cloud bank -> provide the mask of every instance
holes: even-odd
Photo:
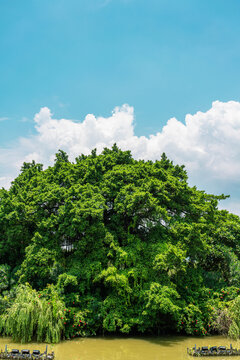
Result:
[[[15,146],[0,150],[0,186],[8,187],[11,181],[17,174],[23,162],[29,162],[33,160],[40,162],[45,166],[52,165],[57,151],[61,149],[67,152],[72,162],[80,153],[89,154],[94,147],[100,152],[104,147],[111,147],[115,141],[122,150],[131,150],[135,159],[153,160],[160,159],[162,152],[166,153],[168,157],[176,163],[185,165],[188,172],[190,184],[211,193],[218,194],[224,193],[231,195],[231,199],[224,202],[223,206],[240,215],[240,192],[238,193],[238,183],[240,175],[240,102],[233,101],[225,102],[215,101],[207,112],[198,112],[193,115],[187,114],[183,123],[174,118],[169,119],[164,127],[158,133],[148,136],[135,136],[134,131],[134,108],[126,104],[115,108],[109,117],[97,117],[89,113],[82,122],[65,119],[55,119],[47,107],[42,108],[34,117],[34,124],[37,135],[19,138]]]

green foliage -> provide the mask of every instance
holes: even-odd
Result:
[[[0,317],[0,330],[7,335],[11,335],[14,341],[29,342],[33,339],[37,339],[37,341],[42,342],[54,343],[60,341],[64,327],[64,304],[60,299],[56,291],[51,286],[48,290],[46,296],[41,296],[27,284],[19,286],[17,292],[15,300],[12,306],[7,310],[5,314]]]
[[[0,265],[0,315],[6,311],[6,309],[10,307],[15,297],[15,289],[16,289],[15,285],[15,281],[13,272],[11,272],[11,269],[9,265]]]
[[[236,340],[238,340],[240,336],[240,330],[238,324],[237,325],[236,321],[233,320],[231,325],[230,326],[228,334],[230,338],[232,338]]]
[[[78,283],[77,284],[77,280],[76,276],[66,274],[66,273],[59,275],[58,280],[57,287],[62,290],[62,291],[66,293],[69,292],[74,291],[74,290]]]
[[[55,252],[48,249],[42,246],[41,242],[42,238],[37,232],[31,244],[26,249],[26,253],[25,258],[21,265],[20,269],[18,270],[17,275],[19,275],[19,282],[24,283],[28,282],[32,284],[36,289],[40,289],[44,288],[51,279],[51,273],[53,266],[55,262]]]
[[[70,162],[66,153],[59,149],[53,166],[43,170],[42,164],[24,163],[19,175],[13,182],[10,190],[0,189],[0,297],[1,331],[25,341],[31,339],[58,341],[62,338],[108,333],[140,333],[159,334],[171,331],[190,334],[228,333],[237,337],[239,325],[235,317],[236,309],[235,300],[238,296],[240,276],[240,217],[218,209],[218,202],[227,197],[211,195],[190,186],[184,166],[174,165],[164,153],[159,161],[133,160],[130,151],[122,151],[115,145],[110,149],[106,149],[98,156],[95,149],[90,154],[77,157],[75,163]],[[17,294],[14,302],[15,290],[11,280],[15,276],[18,282]],[[18,321],[14,320],[17,311],[22,314]],[[47,329],[48,321],[51,326]]]
[[[229,315],[232,321],[232,322],[229,329],[228,335],[233,338],[237,340],[240,336],[240,296],[237,296],[230,304],[229,311]]]
[[[225,335],[229,334],[229,330],[232,324],[232,320],[231,320],[229,312],[227,308],[219,309],[219,308],[215,310],[214,315],[213,322],[212,324],[214,328],[217,332],[218,333],[222,335]]]
[[[8,289],[9,285],[9,281],[10,281],[9,277],[9,273],[10,267],[7,265],[0,265],[0,292],[1,294],[4,290]]]

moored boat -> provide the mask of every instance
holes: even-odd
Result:
[[[231,343],[229,348],[228,348],[225,346],[213,346],[209,348],[206,346],[201,347],[197,348],[196,345],[192,348],[191,349],[187,348],[187,353],[192,356],[240,356],[240,349],[234,348],[233,348]]]
[[[5,351],[1,350],[0,355],[0,359],[17,360],[38,360],[36,359],[43,360],[54,360],[54,352],[48,353],[47,349],[47,345],[45,352],[41,353],[40,350],[33,350],[31,353],[29,349],[24,349],[20,351],[19,349],[13,349],[10,351],[8,351],[7,346],[6,344],[5,349]]]

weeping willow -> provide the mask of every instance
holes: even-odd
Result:
[[[229,336],[230,337],[236,340],[240,338],[240,296],[239,296],[235,298],[230,305],[229,310],[229,314],[232,321],[231,325],[230,326],[228,334]]]
[[[0,333],[7,335],[12,336],[14,341],[20,341],[23,343],[29,342],[32,340],[36,340],[40,342],[55,343],[59,342],[63,334],[64,322],[64,303],[59,298],[57,292],[52,288],[50,292],[50,298],[39,295],[37,291],[32,289],[28,284],[19,287],[15,301],[5,314],[0,317]]]

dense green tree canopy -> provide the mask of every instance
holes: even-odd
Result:
[[[50,300],[54,316],[51,321],[57,324],[58,333],[44,334],[47,318],[45,317],[40,329],[34,322],[31,334],[25,333],[24,339],[39,338],[57,342],[61,337],[83,336],[106,333],[153,333],[180,332],[190,334],[203,334],[220,331],[219,316],[228,308],[232,333],[238,331],[240,325],[235,316],[239,305],[238,296],[240,276],[240,217],[218,209],[218,202],[225,199],[225,195],[217,196],[208,194],[188,185],[188,178],[184,166],[174,165],[164,154],[158,162],[134,160],[129,151],[122,151],[115,145],[110,149],[105,149],[99,156],[94,149],[91,154],[79,156],[74,163],[70,162],[66,153],[60,150],[56,155],[54,166],[43,169],[42,164],[24,163],[19,176],[13,181],[10,190],[0,189],[0,310],[2,314],[0,319],[1,331],[19,338],[22,324],[15,323],[14,311],[19,311],[20,304],[43,294],[47,300],[35,302],[35,308],[30,309],[35,315],[39,306],[45,309]],[[3,299],[11,293],[10,300]]]

